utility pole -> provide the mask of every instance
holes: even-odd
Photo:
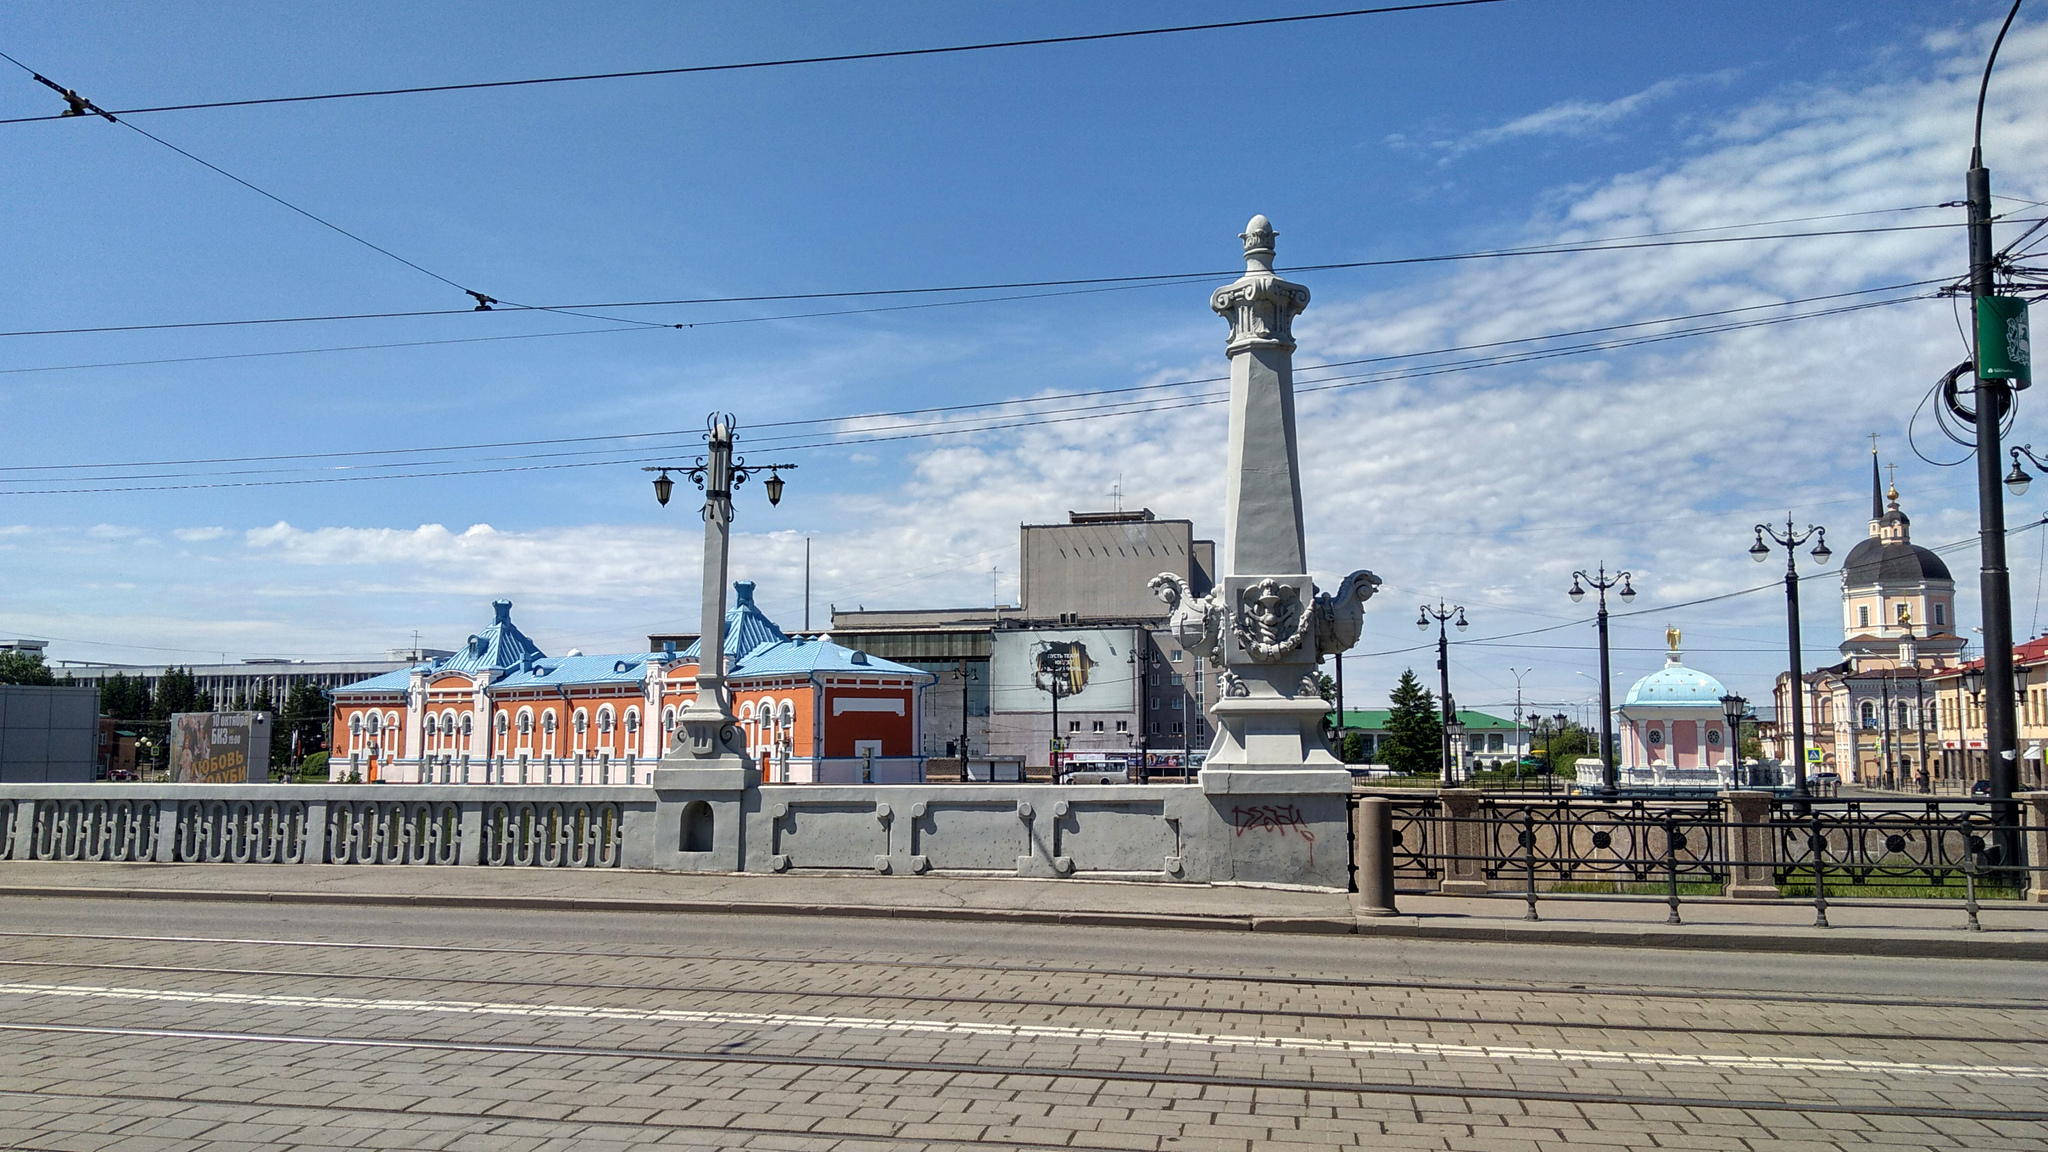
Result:
[[[957,674],[962,681],[962,713],[959,748],[961,761],[960,770],[960,777],[963,782],[968,781],[970,777],[968,764],[969,694],[970,675],[968,661],[963,657],[958,664]],[[993,766],[991,766],[991,784],[993,781]]]
[[[811,629],[811,538],[807,536],[805,542],[804,589],[804,630],[808,633]]]
[[[1345,724],[1344,715],[1344,687],[1343,666],[1344,654],[1340,652],[1335,657],[1335,698],[1336,720],[1335,729],[1338,746],[1335,750],[1340,761],[1344,759]]]
[[[2015,0],[1989,54],[1980,87],[1970,165],[1966,175],[1966,210],[1974,323],[1974,396],[1980,514],[1980,593],[1984,626],[1986,757],[1996,832],[1995,863],[2009,866],[2018,860],[2017,810],[2012,801],[2018,776],[2010,595],[2001,471],[2000,426],[2012,403],[2014,386],[2025,387],[2025,378],[1987,370],[1986,318],[2003,319],[1995,298],[1990,172],[1983,164],[1982,141],[1983,113],[1992,67],[2022,0]]]

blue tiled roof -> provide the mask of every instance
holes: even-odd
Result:
[[[753,600],[755,582],[738,581],[734,583],[735,602],[725,615],[723,649],[727,657],[739,657],[762,645],[788,639],[781,629],[760,610]],[[679,656],[695,661],[701,652],[701,637],[681,652]]]
[[[622,654],[569,656],[558,658],[543,658],[534,662],[528,670],[511,672],[495,684],[509,687],[562,684],[637,683],[643,679],[645,664],[652,654],[644,652]]]
[[[494,601],[495,622],[454,655],[387,673],[334,690],[338,693],[405,692],[413,672],[494,672],[494,686],[513,688],[562,685],[637,684],[643,680],[649,660],[658,660],[660,654],[645,652],[548,658],[510,621],[510,601]],[[937,679],[933,674],[861,653],[828,641],[789,638],[753,603],[754,583],[735,582],[736,603],[727,615],[724,650],[732,661],[729,676],[807,674],[817,671],[861,672],[913,677],[927,683]],[[700,647],[694,643],[676,658],[694,663]]]
[[[412,668],[394,670],[362,681],[334,689],[335,693],[346,693],[403,692],[408,690]]]
[[[481,633],[471,637],[462,650],[438,663],[435,670],[473,672],[487,670],[501,673],[545,656],[540,649],[513,624],[510,617],[511,601],[501,599],[493,602],[494,622]]]
[[[911,677],[926,683],[937,680],[935,674],[856,651],[827,640],[796,638],[761,646],[739,659],[729,674],[733,677],[794,674],[805,675],[814,672],[876,673]]]

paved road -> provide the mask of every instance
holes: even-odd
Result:
[[[1120,1149],[1404,1148],[1545,1149],[1568,1143],[1642,1148],[1821,1149],[1865,1146],[2048,1149],[2048,995],[2038,963],[1856,960],[1140,930],[833,919],[231,905],[165,901],[0,899],[0,1063],[0,1146],[27,1149],[431,1148]]]

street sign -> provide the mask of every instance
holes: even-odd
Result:
[[[2010,380],[2016,388],[2025,388],[2031,383],[2031,351],[2026,300],[2018,298],[1991,296],[1977,300],[1977,337],[1978,355],[1976,374],[1980,380]]]
[[[1815,748],[1808,748],[1806,751],[1806,760],[1810,763],[1818,763],[1822,761],[1823,757],[1823,753],[1821,749]]]

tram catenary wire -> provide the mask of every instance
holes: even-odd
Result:
[[[0,1032],[95,1035],[199,1040],[216,1044],[231,1043],[443,1051],[488,1055],[529,1055],[659,1062],[841,1068],[880,1072],[931,1072],[961,1075],[1185,1085],[1469,1100],[1475,1098],[1649,1107],[1983,1120],[1995,1122],[2048,1123],[2048,1110],[1968,1108],[1937,1105],[1854,1103],[1503,1088],[1476,1084],[1438,1085],[1412,1083],[1256,1077],[1070,1065],[1061,1066],[900,1060],[866,1056],[840,1057],[749,1052],[736,1046],[710,1050],[615,1048],[577,1045],[221,1031],[58,1024],[0,1023]]]
[[[1652,999],[1740,1000],[1849,1006],[2048,1011],[2048,999],[2006,999],[1983,1001],[1735,990],[1715,991],[1645,988],[1610,985],[1431,981],[1427,979],[1364,979],[1231,973],[1196,970],[1137,970],[1099,966],[1015,965],[891,958],[891,967],[958,971],[1186,980],[1291,986],[1497,992],[1525,995],[1553,995],[1577,998],[1619,996]],[[419,944],[290,939],[0,930],[0,938],[101,940],[174,944],[233,944],[258,946],[495,955],[521,955],[700,961],[726,963],[869,967],[874,959],[838,959],[779,954],[744,956],[712,952],[513,947],[494,945]]]
[[[759,436],[749,443],[782,451],[816,450],[895,441],[965,435],[1182,410],[1227,402],[1227,393],[1201,393],[1190,396],[1122,400],[1070,408],[985,416],[982,420],[1000,422],[960,425],[943,419],[907,426],[905,431],[852,430],[835,439],[790,443],[827,432]],[[1911,302],[1924,297],[1914,295],[1795,315],[1733,322],[1680,331],[1426,365],[1302,382],[1296,392],[1309,393],[1430,377],[1784,323]],[[0,495],[51,495],[308,485],[576,469],[628,463],[659,462],[652,456],[421,472],[384,472],[373,474],[162,485],[124,485],[118,481],[153,478],[149,475],[8,477],[5,483],[118,483],[96,488],[0,489]],[[357,468],[429,467],[470,460],[445,460],[326,466],[325,471],[348,471]],[[646,446],[533,454],[509,459],[604,455],[653,450]],[[237,475],[236,471],[161,474],[165,476]],[[245,470],[252,473],[302,471],[301,469]],[[1003,403],[1022,406],[1043,401],[1022,400]],[[478,464],[501,458],[485,457],[473,460]],[[58,464],[46,470],[76,467]]]
[[[828,991],[803,988],[591,981],[459,975],[441,972],[436,983],[442,991],[464,985],[719,995],[759,995],[805,999],[894,1001],[912,1003],[1191,1014],[1216,1016],[1398,1022],[1428,1025],[1472,1025],[1543,1029],[1814,1038],[1818,1039],[1964,1043],[1984,1045],[2048,1045],[2048,1038],[1948,1033],[1863,1032],[1775,1027],[1630,1023],[1584,1020],[1545,1020],[1520,1017],[1449,1016],[1408,1013],[1206,1006],[1181,1002],[1155,1003],[1026,997],[926,994],[883,991]],[[417,986],[417,976],[331,971],[27,959],[0,960],[0,967],[53,968],[219,976],[276,977],[342,981],[351,983],[386,982]]]

